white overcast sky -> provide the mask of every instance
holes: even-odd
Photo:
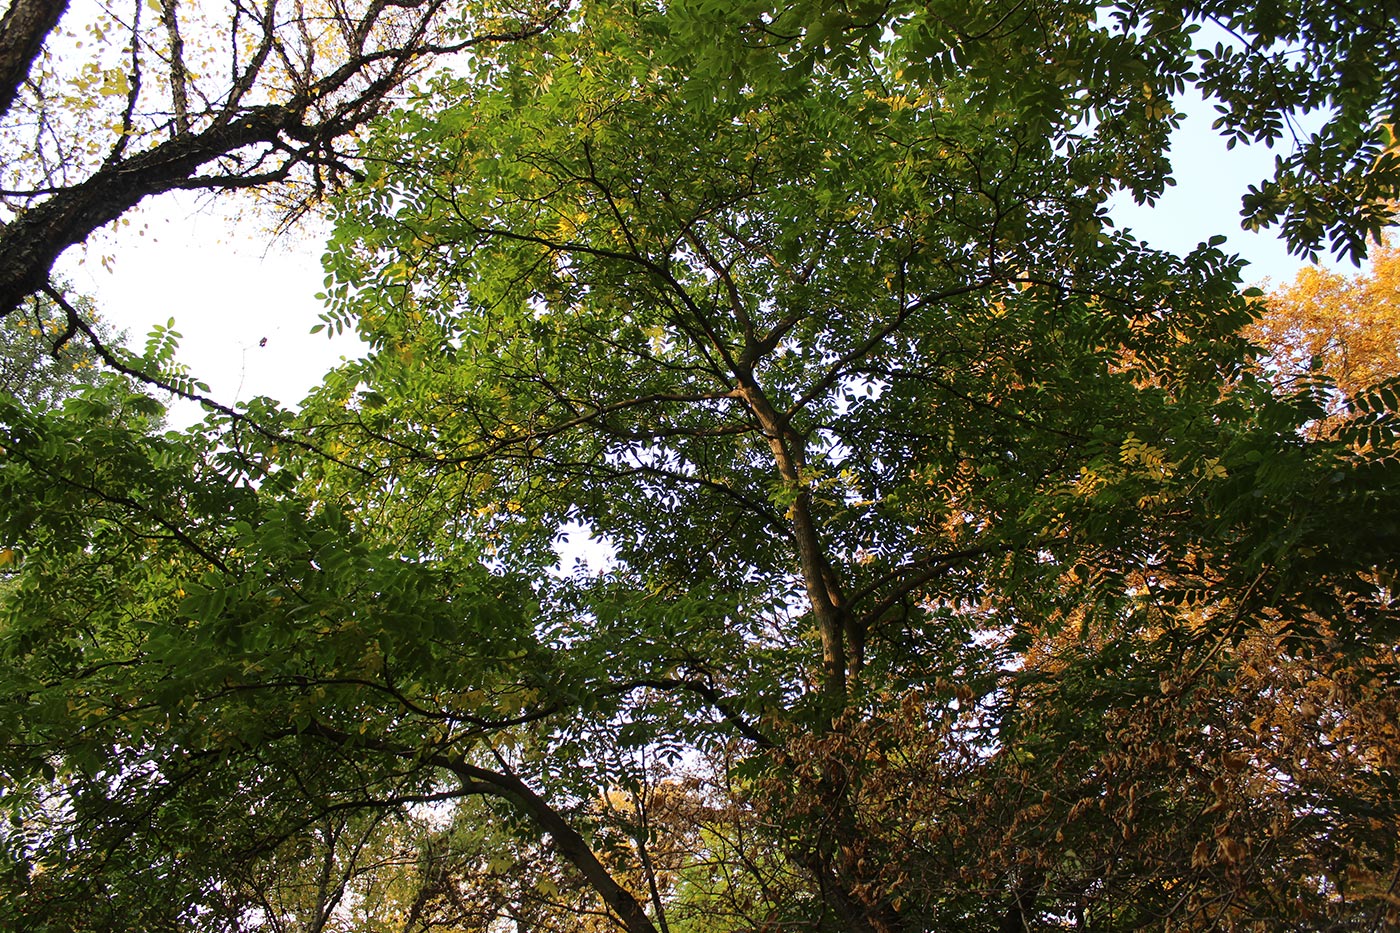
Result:
[[[322,309],[314,295],[322,288],[321,247],[325,226],[314,224],[269,243],[268,220],[252,211],[242,219],[185,193],[150,200],[124,224],[95,237],[87,247],[66,253],[59,270],[80,292],[95,297],[100,314],[140,346],[152,326],[174,318],[182,338],[179,358],[210,387],[212,396],[226,404],[263,394],[292,405],[300,402],[331,366],[362,351],[353,334],[330,339],[309,333]],[[1183,254],[1214,233],[1228,236],[1226,248],[1250,260],[1247,281],[1291,279],[1300,266],[1271,232],[1257,234],[1241,231],[1238,216],[1240,195],[1271,170],[1274,153],[1262,147],[1227,149],[1209,129],[1210,110],[1196,102],[1173,145],[1178,184],[1152,209],[1140,208],[1124,197],[1114,208],[1115,221],[1157,246]],[[170,414],[172,427],[191,423],[202,417],[196,405],[177,405]]]
[[[300,402],[332,366],[363,351],[353,333],[333,338],[309,334],[323,308],[315,296],[324,283],[320,259],[325,230],[318,222],[274,240],[267,231],[270,219],[254,210],[238,218],[228,206],[182,193],[149,200],[122,225],[94,238],[86,247],[66,253],[59,269],[79,293],[94,297],[98,313],[116,328],[127,332],[130,345],[139,351],[151,326],[173,320],[181,337],[178,358],[199,379],[209,384],[211,397],[227,404],[264,394],[290,405]],[[171,410],[171,426],[180,426],[202,418],[198,406],[179,403]]]

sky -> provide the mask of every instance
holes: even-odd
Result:
[[[1210,128],[1215,116],[1212,105],[1202,101],[1193,92],[1173,102],[1186,115],[1183,125],[1173,134],[1171,152],[1176,182],[1153,207],[1137,206],[1128,195],[1119,195],[1112,204],[1112,216],[1117,226],[1131,228],[1137,236],[1160,248],[1184,255],[1212,235],[1223,234],[1228,238],[1223,250],[1236,253],[1248,261],[1244,280],[1249,284],[1262,284],[1266,278],[1276,284],[1291,280],[1306,262],[1289,255],[1275,228],[1258,232],[1240,229],[1241,198],[1249,187],[1272,175],[1278,148],[1271,149],[1261,145],[1226,148],[1226,142]]]
[[[118,330],[124,330],[133,349],[140,350],[151,327],[173,320],[181,336],[178,357],[195,377],[209,384],[211,397],[227,405],[263,394],[294,406],[343,358],[361,355],[364,347],[352,333],[333,337],[310,333],[324,307],[315,297],[324,284],[320,258],[326,225],[314,222],[274,240],[269,235],[270,218],[251,210],[237,217],[228,205],[182,192],[150,201],[128,217],[131,222],[94,238],[87,246],[64,255],[60,271],[80,293],[94,297],[97,312]],[[191,424],[203,417],[198,404],[175,403],[168,419],[174,428]]]
[[[269,242],[269,218],[252,210],[239,217],[218,202],[181,192],[150,201],[121,224],[65,255],[59,271],[82,293],[95,297],[98,311],[139,349],[152,326],[173,319],[181,336],[179,358],[225,404],[264,394],[291,406],[301,401],[331,367],[364,351],[354,335],[311,335],[323,306],[314,296],[322,288],[321,245],[327,231],[318,221]],[[1244,190],[1271,172],[1274,152],[1263,147],[1227,149],[1210,128],[1210,108],[1194,100],[1182,104],[1188,116],[1172,141],[1177,184],[1152,208],[1135,206],[1129,197],[1119,197],[1111,207],[1114,221],[1156,246],[1184,254],[1215,233],[1227,235],[1226,249],[1248,259],[1247,283],[1290,281],[1302,265],[1271,232],[1253,233],[1240,230],[1238,211]],[[191,424],[203,417],[197,405],[177,402],[168,417],[172,428]]]

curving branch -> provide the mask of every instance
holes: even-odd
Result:
[[[496,771],[471,764],[461,755],[446,751],[435,752],[401,745],[381,739],[356,735],[313,721],[304,733],[346,748],[362,748],[441,768],[456,777],[464,794],[476,794],[495,797],[508,803],[524,815],[541,831],[551,837],[560,855],[576,869],[615,915],[620,925],[628,933],[657,933],[656,928],[637,899],[616,880],[585,839],[553,806],[518,776],[506,770]]]
[[[477,47],[522,40],[542,33],[562,13],[562,5],[546,2],[537,14],[511,26],[459,38],[438,35],[446,0],[413,3],[373,3],[348,18],[353,43],[340,60],[322,63],[286,48],[304,43],[304,17],[279,18],[276,0],[251,10],[239,4],[233,17],[234,68],[231,86],[199,115],[190,111],[191,80],[185,60],[188,37],[181,33],[174,0],[161,5],[161,26],[171,47],[167,67],[173,113],[161,122],[171,134],[159,142],[148,132],[137,147],[138,120],[156,117],[137,113],[139,47],[146,41],[133,23],[132,61],[121,131],[106,159],[74,183],[50,182],[23,195],[15,214],[0,226],[0,318],[10,313],[28,296],[42,289],[58,256],[151,196],[179,189],[227,190],[267,186],[310,175],[312,198],[352,165],[353,134],[390,105],[393,94],[431,59]],[[65,6],[63,2],[16,0],[0,25],[0,111],[8,110]],[[256,44],[246,61],[237,62],[241,23],[252,23]]]

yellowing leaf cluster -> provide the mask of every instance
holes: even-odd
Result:
[[[1265,300],[1266,311],[1248,334],[1268,351],[1264,366],[1280,380],[1288,381],[1312,370],[1325,374],[1347,397],[1378,381],[1400,374],[1400,250],[1386,240],[1373,249],[1370,271],[1350,277],[1315,266],[1303,268],[1293,282],[1274,291]]]

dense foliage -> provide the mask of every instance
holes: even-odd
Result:
[[[322,328],[358,328],[373,352],[334,371],[296,414],[260,398],[183,433],[160,431],[158,405],[123,378],[65,390],[61,405],[0,401],[1,808],[0,919],[22,929],[796,931],[1378,929],[1399,923],[1400,743],[1398,377],[1389,345],[1337,360],[1307,330],[1395,327],[1391,253],[1322,313],[1287,290],[1269,304],[1214,237],[1175,257],[1112,228],[1103,205],[1122,188],[1150,198],[1168,181],[1169,96],[1190,80],[1221,98],[1227,132],[1267,139],[1292,112],[1327,103],[1333,119],[1246,208],[1308,250],[1325,236],[1354,253],[1389,214],[1396,159],[1373,142],[1378,119],[1393,117],[1395,18],[1367,24],[1313,7],[1136,9],[1069,4],[865,7],[585,4],[542,36],[464,61],[377,122],[356,158],[365,175],[336,202]],[[170,381],[173,335],[163,330],[119,367]],[[1192,58],[1193,23],[1224,22],[1242,39]]]
[[[65,311],[50,301],[39,300],[24,308],[22,312],[0,319],[0,393],[32,407],[61,401],[77,385],[102,379],[99,357],[85,341],[75,340]],[[95,317],[90,307],[80,310],[99,343],[114,343],[117,339]]]

